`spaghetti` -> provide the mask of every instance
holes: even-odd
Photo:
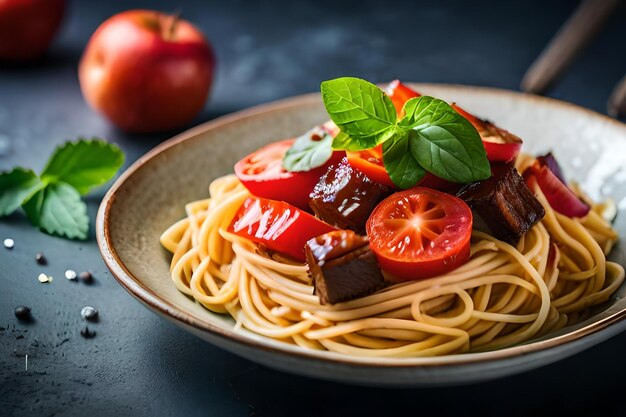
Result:
[[[532,190],[546,210],[546,216],[523,236],[515,247],[480,231],[472,232],[471,256],[469,262],[442,276],[392,285],[372,295],[330,306],[320,304],[305,265],[297,264],[267,253],[258,245],[228,232],[227,228],[242,203],[250,194],[233,174],[212,181],[210,188],[210,198],[185,205],[187,216],[167,229],[161,237],[161,244],[172,253],[171,274],[176,287],[211,311],[230,314],[238,326],[259,334],[310,349],[328,350],[357,356],[402,357],[430,356],[497,349],[524,342],[583,319],[589,307],[606,302],[624,280],[624,268],[605,259],[618,235],[601,216],[601,205],[594,205],[588,215],[580,219],[569,218],[553,211],[538,187]],[[518,164],[527,164],[529,159],[520,158]]]

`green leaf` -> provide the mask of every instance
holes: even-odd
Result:
[[[405,115],[403,118],[398,124],[407,128],[415,128],[415,127],[425,123],[430,123],[434,109],[435,109],[439,103],[448,104],[441,100],[428,96],[417,97],[412,98],[405,102],[403,109]]]
[[[68,142],[57,148],[41,175],[42,180],[46,183],[63,182],[76,188],[80,194],[85,194],[92,188],[104,184],[113,177],[124,161],[124,154],[117,146],[95,138],[91,140],[80,140],[76,142]]]
[[[6,216],[14,212],[25,201],[41,188],[43,187],[43,184],[37,176],[32,170],[28,170],[18,167],[9,172],[0,173],[0,216]]]
[[[86,239],[89,225],[89,220],[85,203],[81,200],[80,195],[74,187],[64,183],[60,182],[58,183],[50,183],[31,197],[23,206],[23,208],[31,222],[40,229],[50,234],[54,235],[63,236],[72,239]]]
[[[415,133],[409,134],[409,142],[410,150],[417,162],[424,168],[437,176],[452,182],[467,183],[489,178],[491,174],[490,166],[479,134],[469,121],[460,115],[445,102],[435,98],[424,96],[411,99],[404,105],[405,117],[399,122],[399,126],[412,129]]]
[[[321,87],[322,100],[330,117],[344,134],[343,140],[335,140],[332,145],[336,149],[342,149],[353,151],[372,148],[393,136],[393,128],[397,122],[397,114],[394,106],[389,97],[378,87],[364,80],[350,77],[345,77],[322,82]],[[349,136],[350,141],[344,136]]]
[[[333,153],[332,145],[333,139],[331,135],[321,128],[317,127],[309,131],[296,139],[292,146],[288,149],[282,162],[282,166],[286,171],[295,172],[307,171],[324,165],[331,157]]]
[[[350,136],[342,132],[339,132],[334,138],[332,144],[332,148],[336,150],[347,150],[350,146],[351,139]]]
[[[425,176],[426,172],[418,163],[410,152],[409,145],[409,138],[407,132],[399,132],[397,135],[383,143],[383,162],[386,170],[394,184],[403,190],[414,186]]]

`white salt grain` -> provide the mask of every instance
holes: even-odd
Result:
[[[40,275],[39,273],[38,279],[40,283],[49,283],[53,281],[53,278],[43,273],[41,273]]]

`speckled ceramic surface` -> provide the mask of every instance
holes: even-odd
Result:
[[[153,311],[208,341],[249,359],[285,371],[322,378],[363,384],[397,386],[422,386],[464,383],[495,378],[535,368],[579,352],[612,336],[626,328],[626,288],[622,287],[609,303],[597,308],[588,320],[526,344],[492,352],[446,356],[437,358],[357,358],[335,353],[311,351],[285,344],[242,330],[234,331],[231,318],[209,312],[175,289],[169,274],[170,255],[159,245],[159,236],[170,224],[184,216],[184,203],[206,197],[210,180],[232,171],[232,166],[238,159],[266,143],[296,135],[327,119],[319,95],[315,94],[285,100],[251,109],[212,121],[190,130],[155,148],[130,167],[116,182],[103,200],[97,219],[97,237],[104,260],[120,283],[136,298]],[[474,113],[491,119],[525,139],[524,150],[531,152],[555,151],[568,177],[580,182],[593,198],[611,195],[618,204],[619,210],[616,226],[622,238],[626,238],[626,125],[584,109],[554,100],[487,88],[440,85],[416,85],[421,92],[459,103]],[[619,243],[610,257],[623,265],[626,261],[626,245]]]

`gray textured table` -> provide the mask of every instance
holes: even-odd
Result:
[[[400,415],[495,415],[520,416],[544,414],[626,415],[623,393],[626,386],[626,333],[561,363],[514,377],[483,384],[448,389],[392,390],[354,387],[302,378],[268,370],[218,349],[173,326],[144,309],[116,283],[102,262],[92,232],[86,242],[67,241],[36,232],[20,213],[0,220],[0,238],[12,237],[16,243],[12,251],[0,247],[0,415],[182,415],[393,415],[397,409]],[[525,69],[576,5],[569,1],[485,2],[483,6],[464,2],[417,2],[331,1],[273,4],[261,2],[139,1],[77,2],[72,2],[63,31],[44,60],[31,66],[0,66],[0,135],[11,142],[9,153],[0,156],[0,170],[19,164],[40,170],[54,147],[66,139],[97,135],[119,144],[127,154],[127,165],[170,134],[131,136],[116,130],[85,106],[76,79],[77,62],[87,39],[100,22],[116,12],[133,7],[179,10],[198,24],[215,44],[219,68],[212,96],[196,123],[248,106],[318,89],[320,80],[342,75],[355,75],[379,82],[398,77],[410,81],[462,83],[516,89]],[[623,10],[551,95],[601,112],[612,87],[626,71],[626,14]],[[98,334],[93,340],[80,337],[80,309],[87,304],[100,309],[101,321],[92,327]],[[66,269],[91,270],[96,280],[92,285],[67,281],[62,274]],[[12,313],[15,306],[24,304],[33,308],[34,323],[19,324]],[[92,224],[103,190],[87,198]],[[56,277],[52,284],[42,285],[36,279],[41,271]],[[33,256],[41,250],[49,260],[49,266],[37,266]],[[30,355],[26,372],[25,354]]]

